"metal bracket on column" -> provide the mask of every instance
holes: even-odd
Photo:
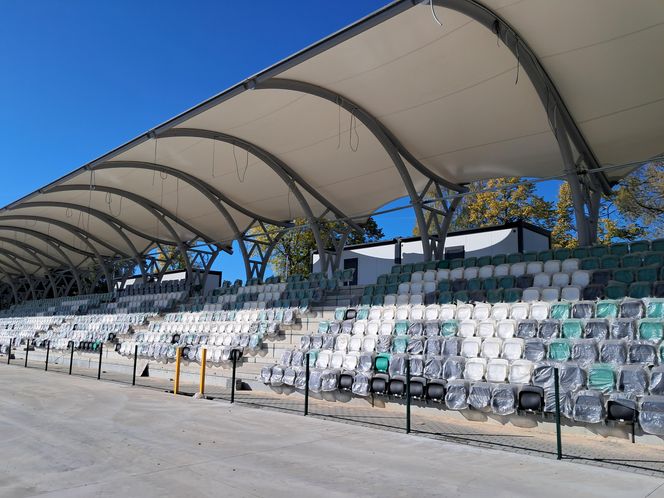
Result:
[[[264,278],[265,272],[274,249],[283,236],[286,230],[280,228],[267,225],[256,219],[243,234],[243,243],[246,249],[245,267],[247,280],[255,278],[262,282]]]
[[[425,260],[437,259],[435,260],[443,259],[445,241],[455,212],[462,198],[457,192],[450,192],[447,188],[432,180],[430,180],[420,196],[420,206],[423,211],[426,222],[426,235],[429,240],[430,255],[425,254]],[[451,196],[455,196],[450,200]]]
[[[331,278],[335,271],[339,269],[343,258],[343,251],[346,245],[348,238],[352,232],[352,229],[344,224],[339,226],[334,226],[329,233],[329,242],[330,248],[327,252],[327,256],[324,261],[321,257],[321,271],[329,277]]]

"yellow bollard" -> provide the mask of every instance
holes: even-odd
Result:
[[[176,361],[175,370],[174,389],[173,391],[177,396],[179,388],[180,378],[181,359],[182,347],[178,347],[176,351]]]
[[[206,357],[207,349],[202,347],[202,352],[200,370],[200,379],[199,392],[200,396],[204,395],[205,386],[206,364]]]

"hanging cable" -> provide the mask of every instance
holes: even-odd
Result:
[[[356,153],[359,148],[360,139],[359,135],[357,131],[357,119],[354,113],[355,109],[350,112],[351,119],[350,117],[349,138],[349,146],[352,151]],[[355,146],[353,146],[353,135],[355,135],[356,142]]]
[[[431,13],[433,18],[437,24],[441,27],[443,27],[443,25],[441,21],[438,18],[435,12],[434,5],[434,0],[428,0],[430,1]]]
[[[212,178],[216,178],[215,168],[216,170],[216,159],[215,155],[216,147],[216,137],[213,137],[212,142]]]
[[[515,85],[518,84],[520,68],[520,64],[519,45],[519,40],[517,36],[515,39],[516,47],[515,45],[516,50],[517,66]]]
[[[240,171],[238,161],[238,159],[236,155],[236,148],[234,143],[233,146],[233,153],[235,164],[236,169],[236,173],[238,180],[240,183],[244,183],[246,176],[246,175],[248,168],[248,161],[249,151],[246,151],[246,159],[243,173],[240,176]]]
[[[342,129],[341,120],[341,119],[342,97],[337,95],[336,100],[336,101],[338,109],[338,139],[337,149],[338,151],[341,147],[341,127]]]

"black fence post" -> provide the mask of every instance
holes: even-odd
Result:
[[[50,348],[51,341],[49,339],[47,342],[47,347],[45,365],[45,371],[48,371],[48,364],[49,360]]]
[[[133,364],[133,365],[132,386],[135,386],[136,382],[136,374],[137,364],[138,350],[138,346],[136,343],[134,351]]]
[[[304,402],[304,416],[307,416],[309,411],[309,389],[310,367],[310,361],[309,352],[305,356],[306,360],[305,371],[305,379]]]
[[[7,361],[8,366],[10,363],[12,351],[12,347],[13,339],[9,342],[7,353],[8,354]]]
[[[238,355],[237,350],[233,349],[231,352],[232,360],[233,364],[232,369],[232,377],[231,394],[231,398],[230,403],[234,403],[235,392],[236,376],[236,371],[237,357]]]
[[[101,379],[102,364],[103,344],[104,343],[100,343],[99,346],[99,354],[98,369],[97,380]]]
[[[24,368],[27,368],[28,364],[28,357],[30,344],[28,340],[28,342],[25,348],[25,355]]]
[[[70,356],[69,375],[73,374],[72,373],[73,362],[74,350],[74,343],[72,340],[71,345]]]
[[[407,358],[406,361],[406,432],[408,435],[411,431],[411,406],[410,383],[411,379],[410,364],[410,358]]]
[[[554,383],[555,405],[556,436],[557,448],[557,459],[560,460],[562,459],[562,451],[561,428],[560,418],[559,379],[559,372],[558,368],[554,368]]]

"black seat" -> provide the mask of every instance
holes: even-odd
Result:
[[[534,412],[542,412],[544,407],[544,391],[541,387],[525,385],[520,389],[518,396],[518,409],[523,411]]]
[[[443,402],[445,397],[445,386],[443,381],[439,380],[430,380],[426,387],[426,395],[427,399],[437,402]]]
[[[389,376],[385,374],[376,374],[371,381],[371,391],[375,394],[383,395],[388,393],[389,385]]]

